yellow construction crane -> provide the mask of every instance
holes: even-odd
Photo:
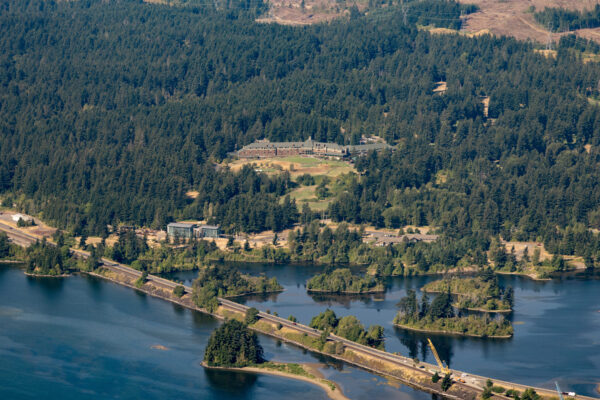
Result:
[[[428,342],[429,346],[431,349],[434,356],[439,367],[441,372],[444,374],[449,374],[452,372],[440,358],[435,347],[430,339],[428,337]]]

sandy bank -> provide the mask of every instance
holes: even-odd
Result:
[[[71,276],[71,274],[61,274],[57,275],[47,274],[42,274],[34,273],[24,272],[25,275],[30,277],[49,278],[62,278]]]
[[[315,366],[307,364],[298,364],[303,367],[305,371],[313,375],[316,378],[311,378],[306,376],[294,374],[273,369],[254,367],[232,368],[214,367],[210,367],[203,363],[202,364],[205,368],[226,370],[227,371],[239,371],[243,372],[265,374],[303,381],[317,386],[324,390],[329,398],[333,400],[349,400],[343,393],[339,385],[333,382],[325,380],[320,372],[316,368]],[[335,386],[335,390],[331,387],[329,383],[333,384]]]

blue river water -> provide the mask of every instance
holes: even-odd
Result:
[[[21,270],[13,266],[0,265],[0,399],[157,399],[188,398],[224,400],[233,399],[327,399],[325,393],[317,387],[304,382],[263,375],[204,370],[200,365],[208,338],[219,322],[213,318],[115,284],[90,277],[76,276],[65,278],[34,278],[25,276]],[[323,363],[321,371],[328,378],[340,383],[345,393],[352,399],[384,398],[414,400],[432,399],[430,395],[394,383],[352,367],[261,335],[260,340],[267,358],[276,361]]]
[[[597,277],[569,277],[541,282],[515,276],[500,276],[500,283],[515,288],[515,309],[510,318],[514,325],[514,338],[506,340],[469,338],[415,333],[393,327],[392,321],[397,311],[396,304],[408,289],[418,289],[436,277],[391,278],[386,281],[387,293],[361,296],[313,295],[306,293],[305,283],[313,275],[322,271],[322,267],[289,265],[236,264],[244,274],[274,276],[284,287],[284,292],[268,296],[250,296],[236,300],[264,311],[276,312],[283,317],[293,315],[301,322],[307,324],[311,318],[327,308],[333,309],[338,316],[356,315],[364,325],[379,324],[385,328],[387,350],[435,363],[426,343],[427,336],[432,339],[442,359],[454,368],[484,376],[552,389],[556,380],[563,390],[599,397],[596,387],[600,382],[600,281]],[[190,283],[197,272],[176,273],[176,278]]]

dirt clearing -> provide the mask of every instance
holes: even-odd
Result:
[[[486,30],[498,36],[512,36],[520,40],[532,39],[540,43],[546,43],[549,36],[548,30],[536,22],[530,7],[535,7],[535,11],[541,11],[546,7],[560,7],[572,10],[589,10],[594,8],[596,4],[600,4],[600,0],[459,0],[460,3],[477,5],[480,9],[479,11],[468,15],[464,18],[463,30],[472,33]],[[553,42],[557,43],[561,36],[570,33],[600,42],[600,28],[594,28],[562,33],[551,33],[550,36]]]
[[[270,9],[267,15],[261,18],[257,19],[257,22],[266,23],[278,23],[284,25],[297,25],[295,26],[307,25],[330,21],[336,18],[348,16],[350,12],[350,7],[356,5],[359,10],[363,11],[368,7],[368,2],[364,0],[353,1],[337,0],[269,0]]]

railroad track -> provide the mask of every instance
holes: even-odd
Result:
[[[385,361],[390,362],[404,368],[432,375],[436,372],[441,373],[438,366],[422,362],[416,367],[412,359],[365,346],[336,335],[330,333],[328,340],[340,342],[346,347]],[[285,327],[313,337],[320,337],[323,332],[304,325],[292,322],[286,319],[259,311],[259,317],[267,321],[280,324]],[[40,239],[4,224],[0,222],[0,230],[5,232],[16,244],[25,245],[34,243]],[[453,374],[458,377],[465,376],[472,382],[455,382],[455,384],[469,389],[481,391],[486,381],[491,378],[461,372],[453,369]],[[102,266],[115,272],[121,273],[136,279],[141,276],[142,272],[102,257]],[[528,388],[532,388],[541,394],[554,396],[556,394],[554,390],[533,387],[505,381],[493,380],[498,385],[523,391]],[[250,307],[232,301],[224,298],[218,298],[219,304],[225,308],[245,314]],[[153,275],[148,275],[146,279],[160,287],[171,290],[181,284]],[[89,257],[89,252],[71,248],[72,253],[77,256],[83,258]],[[191,294],[193,290],[190,286],[181,285],[186,293]],[[595,398],[584,396],[577,396],[577,399],[588,400],[599,400]],[[49,244],[54,245],[54,243],[48,241]]]

